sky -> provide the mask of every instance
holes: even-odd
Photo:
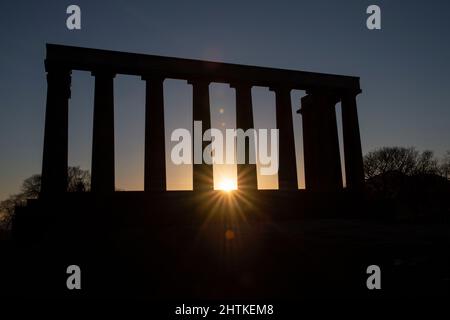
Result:
[[[46,92],[46,76],[44,68],[45,44],[51,43],[270,67],[359,76],[363,92],[357,98],[363,154],[380,146],[413,146],[420,150],[431,149],[439,156],[450,149],[450,44],[448,40],[450,3],[446,1],[374,1],[352,0],[344,1],[179,1],[16,1],[0,3],[0,37],[1,41],[0,84],[0,200],[19,191],[22,180],[41,171]],[[144,112],[144,82],[137,77],[118,75],[115,79],[115,114],[116,186],[123,190],[143,190]],[[74,71],[72,78],[72,97],[70,101],[69,136],[69,164],[90,169],[94,80],[90,73]],[[174,128],[191,128],[192,89],[184,81],[165,80],[166,147],[171,147],[167,137]],[[210,88],[212,126],[232,128],[235,124],[234,90],[223,84],[212,84]],[[256,128],[275,128],[274,94],[266,88],[255,87],[252,92]],[[302,91],[292,91],[292,101],[299,184],[304,187],[301,135],[301,116],[294,112],[299,108]],[[190,167],[176,168],[169,163],[168,186],[173,189],[189,188],[191,181]],[[366,7],[376,3],[381,9],[381,30],[367,30],[366,25]],[[66,7],[76,3],[81,9],[81,30],[68,30],[66,26]],[[215,180],[235,174],[235,167],[215,167]],[[276,187],[276,177],[259,177],[260,187]],[[337,105],[338,119],[341,108]]]

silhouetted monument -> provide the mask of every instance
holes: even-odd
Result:
[[[431,295],[449,295],[444,282],[449,262],[442,253],[449,247],[444,225],[436,224],[439,228],[424,229],[418,224],[388,223],[366,218],[390,214],[390,207],[398,207],[398,202],[371,202],[370,189],[364,190],[363,165],[356,102],[356,96],[360,93],[359,78],[353,77],[127,53],[48,44],[45,63],[48,84],[41,195],[16,208],[12,230],[15,250],[4,250],[5,258],[0,265],[3,275],[1,289],[17,297],[92,298],[141,298],[159,301],[166,306],[168,301],[212,301],[216,299],[257,301],[293,301],[300,298],[387,297],[409,296],[412,291],[421,298]],[[216,82],[229,84],[236,92],[236,125],[243,130],[254,127],[251,86],[265,86],[275,93],[276,109],[276,125],[279,130],[279,190],[257,190],[256,164],[238,164],[238,190],[228,193],[213,190],[213,165],[201,164],[193,166],[193,191],[166,191],[163,79],[186,79],[193,89],[193,119],[202,121],[203,131],[211,127],[209,83]],[[139,76],[146,84],[145,115],[145,191],[114,191],[114,78],[118,73]],[[88,71],[95,77],[91,186],[92,192],[67,192],[68,174],[68,113],[72,70]],[[306,190],[298,190],[291,96],[292,89],[306,90],[300,108],[303,130]],[[365,287],[367,265],[382,264],[385,285],[381,296]],[[335,106],[341,102],[346,185],[343,189]],[[80,266],[82,290],[67,290],[68,266]],[[442,204],[449,197],[447,180],[438,198]],[[412,193],[421,205],[424,194],[412,188]],[[281,308],[277,305],[274,315],[279,317]],[[427,213],[434,208],[427,205],[422,207]],[[420,264],[409,264],[416,259],[420,256]],[[163,318],[174,312],[166,309]],[[424,179],[416,180],[421,186]]]
[[[48,84],[42,176],[42,196],[65,192],[67,183],[68,125],[68,112],[72,70],[90,71],[95,78],[94,116],[92,153],[92,192],[109,193],[114,191],[114,102],[113,81],[116,74],[137,75],[146,81],[145,126],[145,191],[166,190],[164,131],[163,81],[168,78],[187,80],[193,89],[193,119],[202,121],[204,130],[211,128],[209,89],[210,82],[227,83],[236,90],[236,118],[237,127],[245,130],[254,127],[251,91],[252,86],[269,87],[276,94],[276,123],[279,130],[279,189],[284,190],[298,190],[290,91],[294,89],[305,90],[307,94],[301,101],[301,111],[303,122],[304,152],[306,189],[312,191],[337,191],[343,189],[335,108],[337,102],[342,102],[342,115],[345,168],[347,189],[361,190],[364,182],[361,146],[355,96],[360,93],[359,78],[354,77],[231,64],[102,50],[47,44],[47,56],[45,62]],[[212,165],[196,163],[193,167],[193,190],[213,190],[213,176]],[[238,189],[257,189],[256,164],[238,164]],[[248,161],[248,147],[245,155]]]
[[[362,198],[363,169],[356,103],[356,95],[360,92],[359,78],[344,76],[108,51],[48,44],[45,63],[48,83],[41,193],[39,199],[29,199],[25,207],[17,207],[13,223],[13,236],[29,255],[18,253],[21,268],[15,268],[10,287],[22,292],[22,287],[16,285],[17,278],[40,295],[72,297],[73,293],[65,289],[67,265],[79,264],[88,277],[81,293],[84,297],[126,296],[162,298],[185,297],[247,297],[296,296],[301,282],[305,294],[310,294],[320,281],[320,295],[330,288],[342,288],[342,270],[359,277],[361,270],[348,269],[346,264],[336,268],[333,263],[348,263],[341,253],[347,246],[339,245],[342,250],[331,255],[323,249],[322,232],[316,233],[318,253],[315,245],[308,245],[299,250],[298,242],[304,243],[304,236],[295,239],[279,230],[278,225],[293,230],[304,224],[295,220],[304,218],[366,216]],[[236,92],[236,127],[245,130],[254,127],[251,86],[265,86],[276,94],[276,125],[279,130],[279,190],[257,190],[256,164],[238,164],[238,190],[231,193],[213,191],[213,165],[201,164],[193,166],[193,191],[166,191],[164,108],[163,79],[186,79],[193,89],[193,119],[202,121],[203,131],[211,127],[209,83],[216,82],[229,84]],[[146,83],[145,116],[145,160],[144,191],[114,191],[114,79],[117,74],[137,75]],[[68,114],[72,69],[90,72],[95,79],[91,182],[92,192],[67,192],[68,144]],[[292,89],[306,90],[307,95],[300,100],[303,126],[306,190],[298,190],[291,96]],[[335,104],[341,101],[347,187],[343,189],[335,109]],[[321,274],[311,278],[311,272],[316,273],[318,260],[325,262],[321,270],[333,264],[333,276],[324,278]],[[249,160],[248,140],[245,159]],[[331,286],[328,279],[337,279]],[[34,270],[31,274],[28,269],[31,264]],[[308,254],[301,254],[307,248]]]

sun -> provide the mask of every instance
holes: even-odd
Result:
[[[237,189],[237,187],[236,183],[232,180],[228,178],[224,178],[219,182],[218,189],[226,192],[230,192]]]

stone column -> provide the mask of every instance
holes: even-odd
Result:
[[[68,101],[70,97],[71,74],[71,70],[65,70],[53,68],[47,70],[47,95],[45,124],[43,158],[42,169],[41,194],[50,194],[63,192],[67,191],[68,155]]]
[[[291,98],[290,93],[291,89],[286,87],[276,87],[270,89],[276,93],[276,122],[279,133],[279,168],[278,172],[279,188],[281,190],[298,190],[296,162],[295,146],[292,113]]]
[[[100,71],[102,72],[93,72],[95,79],[94,109],[93,126],[92,166],[91,173],[91,190],[94,192],[115,192],[115,166],[114,143],[114,106],[113,79],[115,75],[113,73]]]
[[[342,189],[342,178],[337,127],[335,109],[335,105],[338,100],[334,95],[325,93],[319,92],[310,93],[301,99],[301,111],[303,123],[304,155],[305,179],[306,189],[313,191],[337,191]]]
[[[252,85],[247,83],[234,83],[229,86],[235,88],[236,100],[236,125],[237,129],[242,129],[244,132],[248,129],[254,129],[254,125],[252,105],[252,98],[251,91]],[[237,164],[237,187],[241,190],[250,189],[254,190],[258,188],[257,181],[257,168],[256,164],[250,164],[250,159],[249,152],[250,148],[254,148],[254,146],[250,146],[249,139],[246,139],[245,146],[245,164]]]
[[[363,160],[359,127],[356,100],[356,95],[362,92],[359,90],[355,92],[346,92],[342,94],[341,102],[343,135],[345,169],[346,177],[346,188],[353,190],[361,190],[364,185],[364,175]]]
[[[164,79],[162,77],[148,76],[141,77],[146,81],[145,128],[145,154],[144,177],[144,191],[166,191],[165,138],[164,121],[164,100],[163,83]]]
[[[208,80],[200,79],[195,79],[187,82],[193,86],[193,121],[202,121],[202,130],[203,132],[211,128],[210,100],[209,95],[209,86],[210,82]],[[201,164],[193,163],[193,190],[214,190],[213,175],[213,165],[206,164],[203,160],[203,151],[210,142],[202,140],[202,153]],[[196,151],[193,147],[194,158]],[[194,129],[192,133],[194,140]]]

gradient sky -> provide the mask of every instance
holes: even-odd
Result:
[[[0,201],[18,190],[23,179],[41,170],[46,88],[44,65],[45,42],[124,51],[282,68],[359,76],[363,92],[358,98],[359,114],[363,153],[380,146],[402,145],[434,150],[438,156],[450,148],[450,42],[447,37],[450,30],[450,1],[309,1],[85,1],[2,1],[0,8],[1,59],[0,66]],[[116,186],[124,190],[143,189],[144,105],[144,82],[137,77],[117,76],[115,80],[116,152]],[[69,142],[69,164],[90,168],[94,79],[87,72],[74,72],[70,105]],[[165,80],[166,133],[177,127],[190,127],[192,98],[191,87],[182,81]],[[234,127],[234,91],[225,85],[213,84],[211,90],[213,126]],[[274,95],[265,88],[254,88],[255,127],[274,127]],[[82,14],[82,30],[72,32],[66,28],[66,7],[71,4],[80,5]],[[382,9],[382,30],[371,31],[366,28],[366,7],[377,3]],[[173,188],[185,188],[190,182],[189,168],[172,170],[167,182]],[[302,185],[300,124],[301,116],[294,114],[300,185]],[[302,91],[293,91],[293,112],[298,108]],[[233,174],[233,168],[218,168],[214,174]],[[275,181],[267,178],[267,186]]]

